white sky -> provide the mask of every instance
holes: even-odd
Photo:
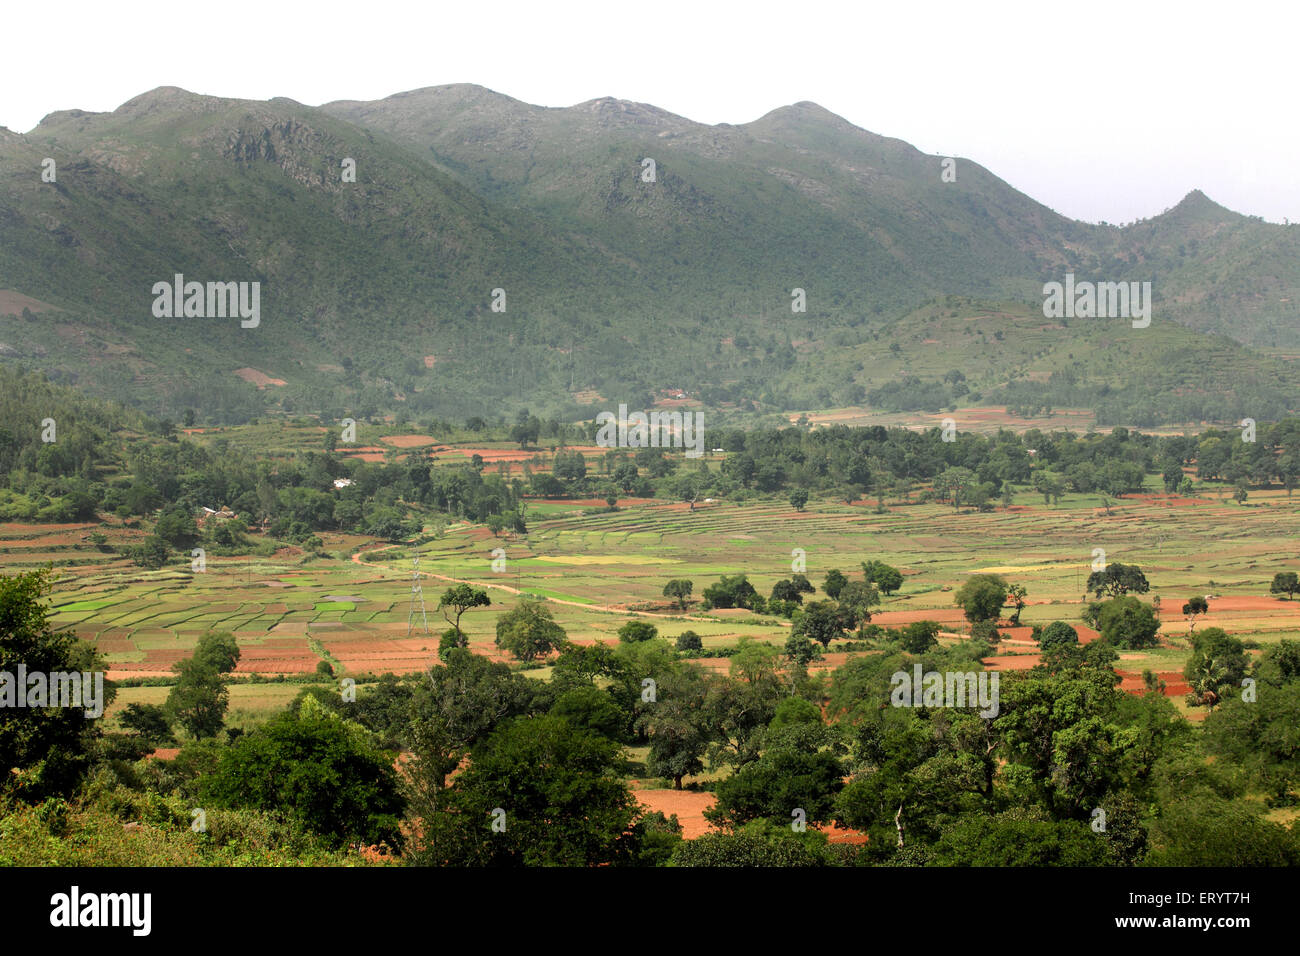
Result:
[[[1117,223],[1158,214],[1197,187],[1228,208],[1274,221],[1300,220],[1300,122],[1295,105],[1300,6],[1290,1],[1237,0],[1233,3],[1102,1],[1085,5],[999,0],[873,0],[750,2],[598,0],[594,2],[434,2],[277,4],[273,2],[66,2],[55,5],[11,0],[3,14],[4,53],[0,58],[0,124],[24,133],[58,109],[111,110],[137,94],[164,84],[215,95],[262,99],[283,95],[314,106],[335,99],[371,99],[430,85],[470,81],[534,104],[563,107],[604,95],[647,102],[703,123],[746,123],[781,105],[809,99],[873,132],[904,139],[925,152],[970,157],[1034,198],[1073,218]]]

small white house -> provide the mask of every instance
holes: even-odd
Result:
[[[349,478],[338,478],[333,481],[334,489],[342,489],[350,486],[354,484],[353,480]]]

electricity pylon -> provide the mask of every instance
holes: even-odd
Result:
[[[408,614],[408,628],[407,637],[411,636],[418,601],[419,611],[425,633],[429,634],[426,611],[423,596],[419,568],[419,557],[418,553],[414,556],[410,606]]]

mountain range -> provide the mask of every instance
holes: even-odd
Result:
[[[1300,228],[1235,214],[1195,190],[1170,211],[1123,227],[1070,221],[1018,191],[972,160],[931,156],[802,101],[746,124],[703,125],[649,105],[602,97],[564,109],[533,106],[475,85],[452,85],[311,108],[288,99],[234,100],[159,87],[108,113],[57,111],[25,135],[0,128],[0,358],[164,417],[235,422],[265,414],[394,415],[417,420],[515,416],[521,409],[573,420],[622,403],[639,408],[678,391],[725,416],[864,404],[929,410],[967,401],[1088,405],[1102,420],[1134,424],[1277,417],[1300,408],[1291,353],[1300,353]],[[1045,320],[1042,285],[1070,274],[1096,282],[1151,281],[1155,303],[1151,328],[1135,330],[1125,318]],[[252,329],[229,317],[155,317],[153,286],[179,275],[187,282],[258,282],[262,321]]]

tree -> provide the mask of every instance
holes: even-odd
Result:
[[[796,488],[790,493],[789,500],[792,507],[798,512],[802,512],[807,503],[809,496],[808,492],[801,488]]]
[[[1039,646],[1043,651],[1055,647],[1078,644],[1078,635],[1074,627],[1063,621],[1056,621],[1047,625],[1042,631],[1039,637]]]
[[[862,563],[865,580],[869,583],[873,583],[884,595],[890,595],[901,588],[903,581],[903,576],[899,570],[882,562],[874,561],[868,561]]]
[[[820,724],[824,723],[821,710],[816,704],[800,697],[786,697],[778,705],[771,721],[768,726],[774,728],[795,724]]]
[[[510,433],[511,441],[517,442],[522,449],[531,445],[535,445],[539,438],[541,425],[540,420],[529,416],[523,421],[513,426]]]
[[[740,680],[753,685],[762,684],[776,678],[781,653],[775,646],[747,637],[741,637],[737,642],[735,651],[730,658],[729,673],[733,680]]]
[[[1002,639],[1002,634],[996,625],[991,621],[984,620],[972,624],[970,633],[973,641],[979,641],[992,646],[999,644]]]
[[[750,608],[758,596],[757,592],[744,574],[731,576],[723,576],[720,581],[704,590],[703,598],[711,608]]]
[[[229,632],[208,631],[200,637],[194,655],[194,659],[214,670],[219,674],[229,673],[234,670],[241,655],[240,649],[233,635]]]
[[[672,579],[666,583],[663,589],[663,596],[675,598],[678,602],[681,610],[686,611],[688,602],[693,590],[693,582],[685,579]]]
[[[436,793],[444,787],[446,778],[459,765],[471,748],[483,740],[504,720],[530,712],[534,697],[533,681],[510,670],[507,664],[492,661],[461,648],[452,648],[446,657],[445,666],[430,667],[425,680],[417,684],[410,700],[406,740],[415,758],[413,773],[416,802],[425,807],[436,801]],[[569,646],[560,659],[575,650]]]
[[[608,692],[592,685],[576,686],[561,694],[549,710],[550,715],[564,718],[579,727],[621,743],[629,738],[628,730],[631,720],[631,711],[620,706]]]
[[[1184,676],[1192,687],[1195,704],[1214,706],[1222,697],[1225,689],[1239,687],[1249,668],[1249,663],[1244,644],[1239,640],[1228,635],[1222,628],[1209,627],[1199,634],[1194,635],[1192,655],[1184,666]]]
[[[851,612],[860,634],[865,624],[871,620],[871,608],[881,604],[880,596],[874,584],[855,581],[851,581],[844,586],[839,595],[839,606]]]
[[[437,810],[420,818],[420,827],[426,835],[426,845],[413,854],[417,862],[439,866],[592,866],[630,862],[635,857],[642,834],[637,830],[638,806],[620,776],[622,762],[618,744],[555,716],[534,716],[511,721],[495,730],[475,751],[469,765],[455,777]]]
[[[1199,615],[1203,615],[1208,613],[1208,602],[1203,596],[1192,596],[1182,607],[1182,613],[1189,621],[1189,633],[1193,633],[1195,628],[1195,618]]]
[[[513,609],[497,616],[495,644],[521,660],[528,661],[547,656],[553,649],[558,650],[566,643],[567,635],[563,628],[554,621],[551,611],[540,601],[523,599]]]
[[[953,467],[947,469],[933,480],[934,489],[939,493],[941,500],[946,500],[951,497],[954,509],[959,509],[962,502],[977,483],[975,474],[969,469],[964,467]]]
[[[621,643],[637,643],[652,640],[657,636],[657,627],[645,621],[634,619],[627,622],[619,628],[617,633]]]
[[[1300,592],[1300,577],[1296,572],[1289,571],[1275,573],[1270,589],[1270,593],[1279,594],[1286,594],[1289,601],[1295,593]]]
[[[214,737],[222,731],[230,693],[213,663],[201,659],[197,656],[173,664],[173,669],[180,677],[168,694],[164,709],[170,721],[179,724],[196,740]]]
[[[842,588],[848,583],[848,579],[837,569],[832,569],[827,574],[823,586],[823,591],[832,599],[838,599]]]
[[[1164,486],[1166,492],[1171,493],[1176,492],[1184,477],[1181,462],[1174,460],[1168,460],[1161,465],[1161,475]]]
[[[1059,503],[1061,496],[1064,492],[1064,485],[1059,475],[1043,471],[1035,471],[1033,479],[1034,489],[1044,496],[1044,504]]]
[[[438,609],[443,611],[444,618],[454,626],[457,642],[463,646],[466,642],[459,623],[462,616],[470,608],[490,605],[490,601],[484,589],[462,583],[446,590],[439,599]],[[455,614],[454,618],[448,615],[448,609]]]
[[[1240,801],[1225,800],[1216,793],[1202,790],[1170,802],[1152,824],[1151,840],[1152,850],[1146,861],[1149,865],[1167,867],[1236,867],[1295,866],[1300,864],[1300,842],[1287,826],[1264,819],[1259,808]]]
[[[9,677],[0,699],[9,698],[0,710],[0,796],[14,794],[25,801],[39,801],[52,796],[70,797],[89,766],[102,721],[86,714],[96,708],[83,687],[82,707],[15,707],[9,695],[14,693],[18,665],[25,665],[29,675],[104,671],[104,664],[88,642],[80,641],[72,631],[53,632],[49,626],[50,607],[42,601],[50,588],[50,568],[0,577],[0,672]],[[105,680],[101,706],[106,709],[116,693],[113,685]]]
[[[940,838],[927,854],[926,864],[942,866],[1011,866],[1033,867],[1056,866],[1089,867],[1114,865],[1107,842],[1096,837],[1085,823],[1074,820],[1051,820],[1032,817],[1023,811],[1013,810],[993,817],[979,815],[960,818],[944,830]]]
[[[954,596],[956,604],[962,607],[966,618],[973,623],[980,620],[996,620],[1006,601],[1008,586],[1004,579],[997,575],[989,574],[977,574],[970,577],[958,590]]]
[[[792,633],[786,642],[784,649],[785,656],[793,663],[801,667],[805,667],[820,656],[821,650],[814,641],[805,635]]]
[[[567,451],[561,449],[556,451],[555,457],[552,467],[552,474],[557,478],[566,480],[571,482],[584,478],[588,472],[585,457],[580,451]]]
[[[995,722],[1001,737],[999,750],[1009,763],[1000,774],[1007,780],[1017,779],[1021,804],[1039,803],[1057,818],[1086,818],[1092,808],[1105,805],[1105,795],[1150,772],[1150,764],[1160,754],[1160,739],[1147,740],[1119,716],[1124,709],[1144,709],[1154,711],[1149,722],[1155,733],[1169,733],[1174,724],[1174,709],[1164,700],[1127,699],[1115,686],[1115,676],[1109,664],[1037,669],[1024,674],[1004,675],[1000,688],[1000,712]],[[1086,650],[1109,647],[1102,642],[1092,642]]]
[[[163,539],[152,534],[146,536],[139,546],[125,550],[136,565],[149,570],[156,570],[162,568],[167,562],[171,554],[171,550]]]
[[[199,531],[193,517],[185,509],[174,507],[161,514],[155,525],[154,534],[178,550],[188,550],[199,540]]]
[[[1225,680],[1219,700],[1222,704],[1208,714],[1203,725],[1204,750],[1219,761],[1243,772],[1251,789],[1266,794],[1266,803],[1275,806],[1294,806],[1294,789],[1300,776],[1300,684],[1293,680],[1281,685],[1262,686],[1257,700],[1244,701]]]
[[[170,745],[176,741],[162,705],[132,703],[125,707],[119,718],[121,725],[139,737],[152,748]]]
[[[703,646],[701,637],[695,632],[691,630],[687,630],[678,636],[674,645],[678,651],[695,651],[702,650]]]
[[[844,620],[838,612],[838,605],[830,601],[815,601],[809,603],[795,623],[791,633],[795,636],[801,636],[820,643],[824,648],[829,646],[830,641],[843,636]]]
[[[1158,632],[1160,624],[1151,607],[1132,596],[1122,596],[1105,601],[1097,609],[1095,619],[1103,638],[1116,648],[1139,649],[1158,645]]]
[[[684,474],[675,477],[670,484],[671,492],[678,500],[688,503],[690,510],[694,512],[695,504],[701,494],[699,481],[694,475]]]
[[[1107,593],[1113,598],[1131,593],[1140,594],[1149,592],[1149,583],[1139,567],[1118,562],[1108,563],[1104,570],[1091,573],[1087,581],[1086,590],[1094,593],[1098,598]]]
[[[1026,604],[1027,587],[1016,584],[1009,584],[1007,590],[1007,601],[1015,609],[1010,619],[1010,624],[1017,627],[1020,622],[1020,616]]]
[[[709,735],[703,709],[706,686],[695,672],[687,672],[666,680],[656,702],[637,722],[637,727],[649,736],[650,746],[646,767],[649,772],[673,780],[673,789],[682,790],[684,776],[700,774],[704,769],[702,758],[709,743]]]
[[[369,730],[324,709],[314,698],[306,698],[298,714],[283,712],[260,727],[239,736],[222,755],[215,773],[201,777],[201,793],[208,806],[281,811],[335,848],[356,842],[371,844],[382,842],[399,849],[402,845],[401,818],[405,803],[400,795],[392,755],[381,750]]]
[[[911,623],[899,632],[900,644],[905,651],[912,654],[923,654],[938,643],[938,635],[940,631],[940,623],[926,620]]]
[[[789,601],[798,604],[802,604],[802,595],[797,586],[790,580],[784,579],[777,582],[773,588],[770,596],[772,600]]]
[[[829,821],[834,810],[836,794],[843,788],[844,767],[839,755],[844,752],[835,729],[824,725],[800,722],[769,729],[764,735],[761,755],[716,785],[716,804],[704,812],[705,818],[716,825],[733,828],[759,818],[789,826],[795,810],[802,810],[808,823]]]

